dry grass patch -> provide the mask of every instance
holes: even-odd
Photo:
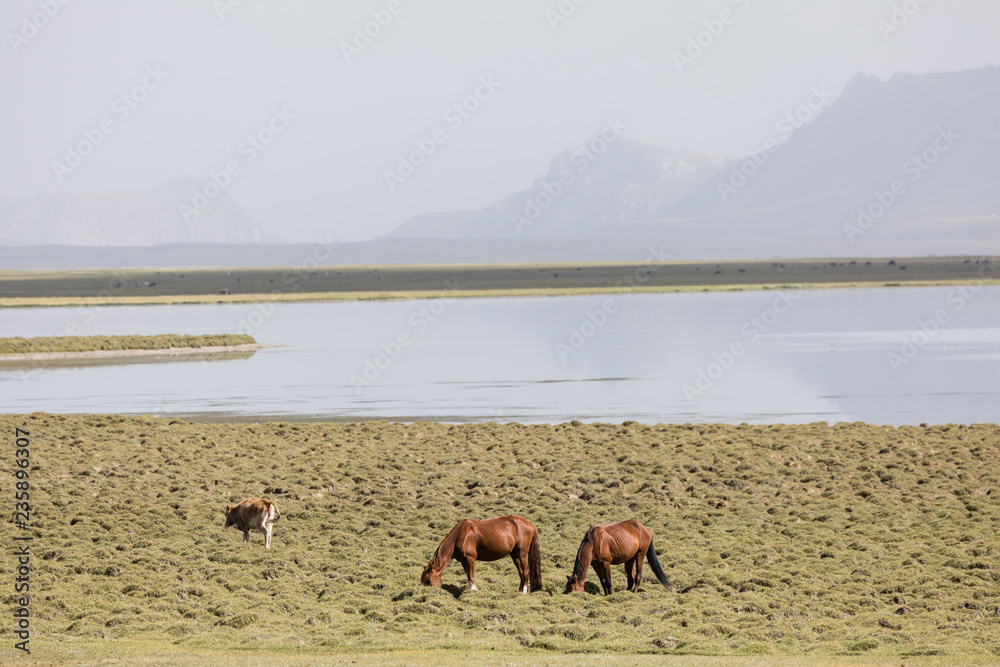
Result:
[[[161,350],[181,348],[194,348],[243,345],[256,343],[252,336],[240,334],[189,335],[164,334],[148,336],[136,335],[114,336],[65,336],[24,338],[20,337],[0,338],[0,354],[29,354],[52,353],[130,350]]]
[[[548,425],[339,423],[198,424],[166,419],[38,414],[0,417],[12,443],[15,425],[32,432],[34,526],[33,621],[38,647],[86,642],[162,642],[181,653],[246,647],[287,652],[400,650],[523,653],[715,654],[733,656],[854,656],[877,659],[1000,655],[1000,490],[1000,439],[996,425],[889,428],[858,424],[780,426],[593,424]],[[445,571],[445,590],[420,587],[418,575],[439,541],[459,518],[518,513],[535,522],[542,539],[544,592],[520,596],[512,563],[477,563],[478,593],[466,592],[458,563]],[[631,517],[647,525],[675,591],[669,594],[649,579],[639,595],[625,593],[622,568],[615,567],[613,596],[600,596],[591,575],[585,595],[560,592],[587,525]],[[256,533],[245,546],[238,532],[223,531],[223,506],[253,495],[274,499],[282,510],[270,552]],[[9,544],[15,528],[4,522],[2,539]],[[0,563],[12,582],[12,559]]]

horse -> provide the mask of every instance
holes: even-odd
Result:
[[[625,563],[627,590],[638,592],[642,574],[643,560],[645,556],[658,581],[669,590],[673,590],[659,562],[653,545],[651,531],[634,519],[616,523],[591,525],[579,547],[572,575],[568,576],[565,592],[583,591],[588,570],[591,563],[601,582],[605,595],[612,594],[611,575],[611,565]],[[633,565],[636,573],[633,578]]]
[[[442,572],[454,558],[461,563],[465,571],[471,590],[478,590],[475,583],[474,568],[476,560],[496,561],[510,554],[520,577],[519,591],[524,594],[542,589],[540,547],[538,534],[534,525],[525,518],[513,514],[501,517],[479,520],[464,519],[458,522],[442,541],[421,575],[421,584],[437,587],[442,587]]]

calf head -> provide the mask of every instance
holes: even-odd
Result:
[[[226,506],[225,512],[226,516],[226,520],[224,528],[229,528],[236,524],[236,516],[234,511],[235,507]]]

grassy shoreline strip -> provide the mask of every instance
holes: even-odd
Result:
[[[622,294],[627,293],[676,293],[762,291],[792,289],[863,289],[907,287],[940,287],[968,285],[969,280],[914,280],[903,282],[867,281],[801,283],[626,286],[563,288],[416,290],[322,292],[256,293],[233,295],[211,295],[197,294],[149,296],[61,297],[22,297],[0,298],[0,308],[136,305],[165,305],[282,302],[290,303],[297,302],[404,300],[447,298],[545,297]],[[981,280],[983,285],[1000,285],[999,279]]]
[[[186,335],[165,334],[149,336],[134,335],[122,336],[69,336],[24,338],[20,337],[0,338],[0,355],[23,355],[121,351],[147,351],[210,348],[225,348],[243,345],[252,345],[256,342],[251,336],[226,334],[216,335]]]
[[[361,267],[355,266],[207,269],[140,269],[63,271],[0,271],[0,305],[7,306],[133,303],[138,304],[370,299],[435,298],[445,294],[452,296],[521,296],[613,293],[617,292],[726,290],[808,286],[815,287],[976,284],[1000,280],[1000,265],[988,258],[947,258],[845,259],[802,259],[778,261],[658,261],[622,263],[537,264]]]

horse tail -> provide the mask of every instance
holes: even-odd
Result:
[[[271,503],[269,508],[269,512],[270,516],[269,522],[273,523],[279,519],[281,515],[279,510],[276,504]]]
[[[652,570],[656,577],[663,586],[669,590],[674,590],[660,564],[651,539],[646,555],[646,558]]]
[[[530,591],[534,592],[542,589],[541,570],[540,541],[536,529],[532,536],[529,548],[529,566],[531,573]]]

